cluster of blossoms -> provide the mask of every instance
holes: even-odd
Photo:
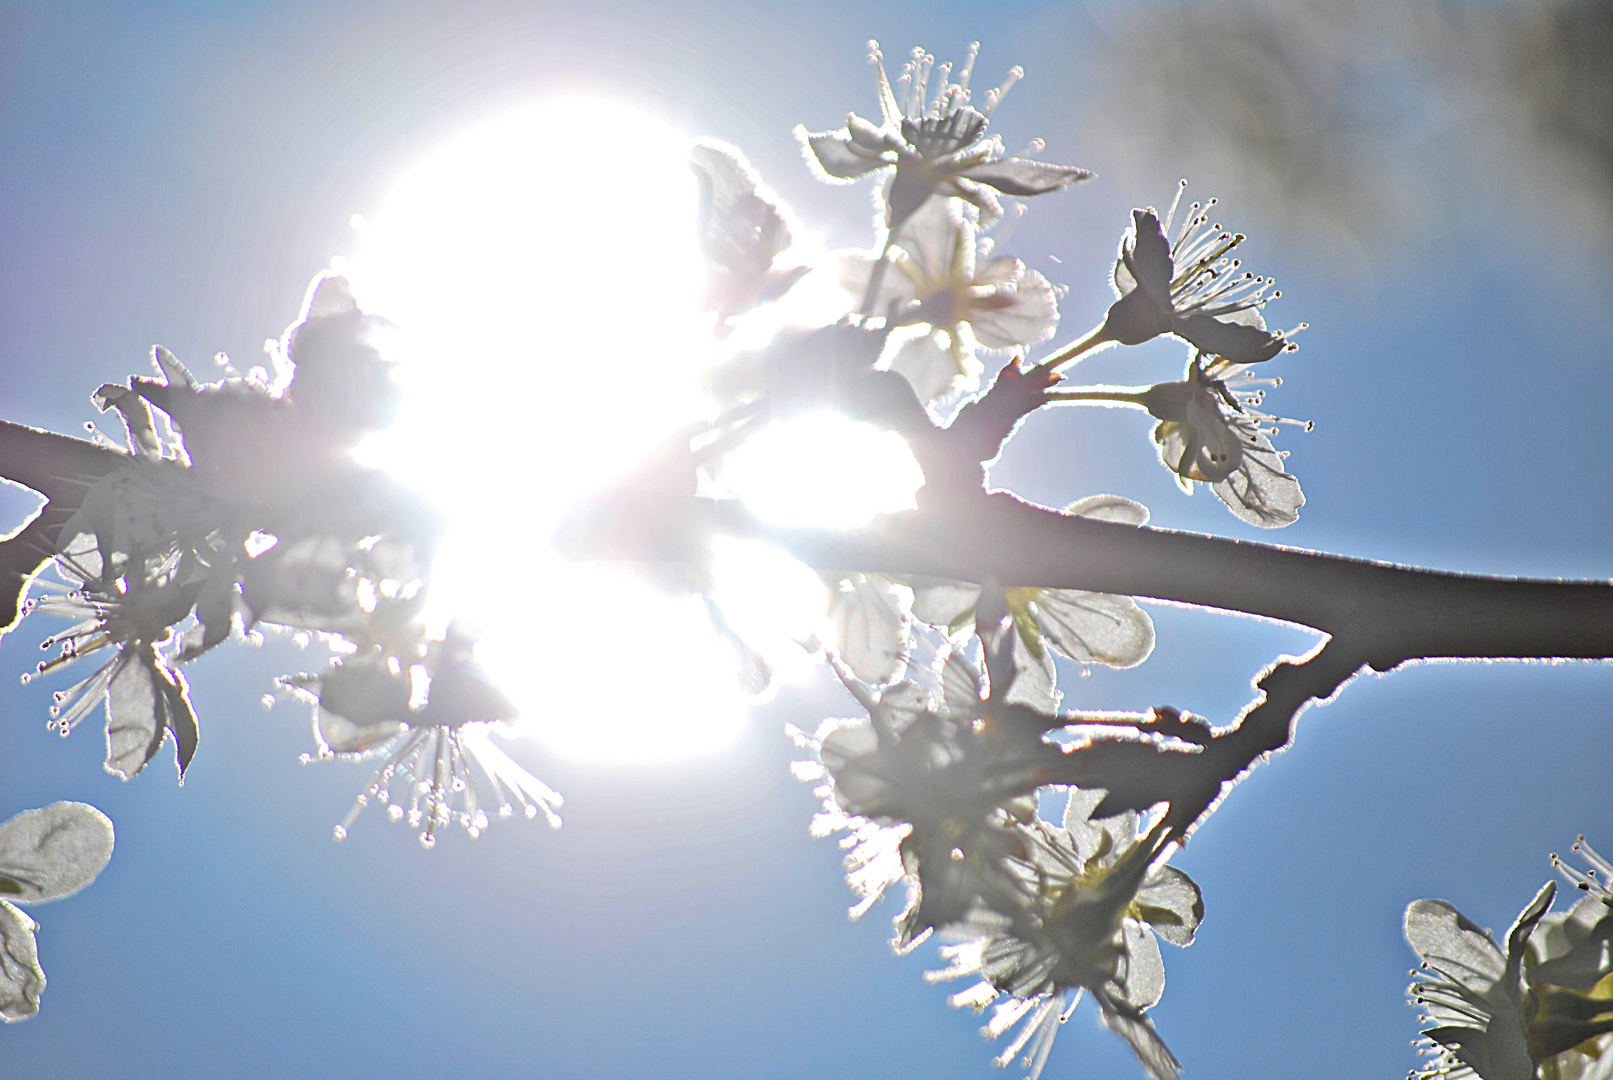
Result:
[[[971,597],[970,629],[985,665],[984,673],[966,658],[970,645],[959,637],[940,647],[934,668],[878,690],[860,681],[842,662],[831,660],[847,688],[868,713],[868,719],[830,720],[812,737],[796,732],[798,743],[815,756],[796,765],[798,777],[819,782],[824,807],[812,823],[815,835],[842,834],[849,883],[859,899],[850,913],[860,917],[895,883],[907,881],[908,905],[896,919],[895,947],[906,952],[935,931],[957,942],[942,949],[951,966],[930,978],[979,977],[979,983],[952,998],[954,1005],[996,1008],[983,1033],[995,1039],[1019,1024],[1019,1031],[997,1062],[1004,1066],[1022,1052],[1030,1077],[1040,1076],[1058,1026],[1089,991],[1108,1026],[1123,1034],[1155,1077],[1175,1077],[1178,1065],[1144,1014],[1163,995],[1164,970],[1155,934],[1177,945],[1189,944],[1204,912],[1198,889],[1185,874],[1165,864],[1173,847],[1162,819],[1147,828],[1136,812],[1108,808],[1103,790],[1064,787],[1067,808],[1061,829],[1038,818],[1037,795],[1062,753],[1044,737],[1064,729],[1125,719],[1059,714],[1039,667],[1021,662],[1028,650],[1004,591],[992,585]]]
[[[968,496],[1021,418],[1039,407],[1086,402],[1142,408],[1155,417],[1158,455],[1187,491],[1206,483],[1243,520],[1266,529],[1294,523],[1304,496],[1270,440],[1281,420],[1260,410],[1271,379],[1253,370],[1293,348],[1289,333],[1269,330],[1261,311],[1277,295],[1270,281],[1244,270],[1235,252],[1244,239],[1211,220],[1215,202],[1134,211],[1111,271],[1117,298],[1095,331],[1033,363],[1025,354],[1057,335],[1060,291],[1044,276],[1001,250],[992,231],[1006,218],[1002,199],[1046,195],[1091,178],[1088,170],[1008,155],[988,127],[1018,68],[977,107],[969,90],[976,48],[957,70],[916,49],[894,82],[872,43],[878,121],[851,114],[840,130],[796,130],[810,168],[832,184],[879,177],[873,246],[812,261],[793,248],[789,214],[735,147],[705,142],[692,159],[703,188],[701,226],[718,342],[753,342],[750,320],[776,327],[798,283],[820,275],[845,295],[847,314],[837,322],[788,325],[760,347],[732,345],[712,375],[718,419],[692,446],[697,483],[721,489],[725,454],[775,421],[827,409],[901,434],[925,474],[918,504]],[[1164,990],[1158,938],[1188,945],[1203,913],[1198,888],[1167,862],[1186,829],[1151,809],[1173,798],[1165,785],[1150,799],[1110,797],[1099,775],[1058,782],[1072,746],[1104,741],[1203,743],[1209,729],[1170,710],[1137,716],[1063,713],[1055,656],[1077,665],[1135,666],[1153,650],[1154,625],[1131,597],[851,571],[830,573],[828,660],[867,718],[836,720],[796,740],[813,755],[795,768],[825,799],[813,832],[840,835],[858,917],[901,881],[909,901],[896,920],[895,947],[906,951],[934,932],[951,940],[939,978],[977,978],[953,1003],[996,1010],[984,1033],[993,1038],[1015,1032],[998,1065],[1020,1057],[1032,1078],[1043,1072],[1059,1023],[1090,993],[1105,1024],[1126,1038],[1151,1076],[1174,1077],[1179,1067],[1145,1015]],[[1163,334],[1184,341],[1190,352],[1183,380],[1144,387],[1066,386],[1061,375],[1082,356],[1104,345],[1135,345]],[[1149,511],[1129,499],[1098,494],[1064,508],[1066,514],[1140,528]],[[1037,803],[1058,791],[1068,806],[1062,827],[1039,819]],[[1001,369],[987,390],[985,353],[996,351]]]
[[[1419,1080],[1463,1080],[1606,1080],[1613,1075],[1613,891],[1608,890],[1613,867],[1580,838],[1573,847],[1591,867],[1583,872],[1552,857],[1553,864],[1586,894],[1563,913],[1550,911],[1557,884],[1547,883],[1522,911],[1508,933],[1504,950],[1484,931],[1443,900],[1419,900],[1408,907],[1404,919],[1406,940],[1423,960],[1407,993],[1430,1027],[1422,1033],[1428,1064],[1414,1076]]]
[[[370,759],[376,771],[333,833],[339,841],[371,802],[433,846],[450,826],[477,837],[495,818],[555,816],[561,800],[492,741],[516,717],[513,703],[476,667],[473,640],[457,625],[429,634],[420,617],[441,523],[416,494],[354,456],[360,440],[390,422],[398,397],[380,341],[387,324],[359,309],[343,277],[316,277],[299,317],[270,350],[274,369],[201,384],[165,349],[154,351],[155,375],[99,388],[94,403],[121,416],[126,445],[73,440],[0,422],[0,437],[24,449],[5,474],[47,496],[41,513],[0,544],[0,622],[31,612],[67,619],[39,676],[82,662],[95,670],[57,693],[50,725],[64,735],[104,707],[108,771],[131,779],[171,740],[181,780],[194,759],[200,730],[182,667],[225,641],[274,626],[324,640],[335,657],[324,670],[283,677],[280,688],[312,706],[316,759]],[[976,49],[957,70],[916,49],[893,83],[872,46],[879,121],[851,114],[839,130],[797,132],[809,167],[833,184],[878,178],[876,231],[868,248],[812,260],[796,248],[790,215],[736,147],[704,140],[692,152],[713,339],[711,420],[684,432],[627,496],[724,495],[733,452],[780,420],[825,410],[896,433],[924,473],[916,506],[950,508],[956,523],[987,498],[985,472],[1026,415],[1044,407],[1089,403],[1149,412],[1158,456],[1187,492],[1204,483],[1243,521],[1265,529],[1292,525],[1305,498],[1271,439],[1287,421],[1262,410],[1273,379],[1258,368],[1295,348],[1262,314],[1279,293],[1235,256],[1245,237],[1214,222],[1215,201],[1133,210],[1110,272],[1116,298],[1094,330],[1032,362],[1027,353],[1058,336],[1060,290],[999,246],[1004,200],[1051,194],[1091,178],[1087,170],[1009,154],[987,127],[1019,69],[975,106],[970,85]],[[839,836],[858,917],[898,884],[906,886],[894,942],[904,952],[933,935],[948,941],[932,980],[972,979],[952,1003],[993,1013],[983,1030],[1036,1080],[1047,1066],[1057,1030],[1087,995],[1155,1080],[1176,1080],[1180,1066],[1147,1015],[1165,990],[1160,941],[1190,945],[1205,912],[1198,886],[1168,862],[1249,757],[1220,773],[1219,732],[1166,706],[1142,715],[1067,711],[1058,668],[1136,667],[1153,651],[1154,624],[1129,595],[895,574],[853,565],[827,572],[826,634],[802,643],[823,654],[861,713],[795,736],[811,757],[795,766],[823,799],[813,832]],[[1580,845],[1592,869],[1564,871],[1588,895],[1567,914],[1549,915],[1550,885],[1522,913],[1504,951],[1445,902],[1421,900],[1406,912],[1406,936],[1426,962],[1411,993],[1430,1021],[1427,1077],[1613,1078],[1613,919],[1608,864]],[[0,825],[0,891],[21,902],[64,896],[92,880],[111,852],[111,826],[91,808],[62,803]],[[1095,348],[1136,345],[1163,335],[1186,344],[1184,377],[1150,386],[1067,386],[1064,373]],[[679,587],[703,594],[716,631],[734,647],[748,689],[766,685],[769,663],[730,623],[714,597],[704,533],[665,540]],[[0,899],[0,1017],[31,1015],[42,986],[28,917]],[[1148,509],[1119,495],[1092,495],[1063,508],[1083,529],[1142,530]],[[846,298],[834,321],[793,316],[792,300],[812,278]],[[1039,809],[1062,801],[1058,824]],[[988,386],[987,353],[1002,363]]]
[[[418,618],[442,522],[421,498],[382,470],[361,464],[353,452],[365,437],[391,422],[400,396],[381,346],[387,323],[360,310],[344,277],[323,273],[312,282],[299,318],[269,348],[274,374],[260,367],[243,377],[221,356],[228,378],[202,384],[165,348],[153,350],[155,374],[103,386],[92,397],[99,409],[118,413],[127,438],[121,447],[98,432],[89,444],[7,424],[6,434],[38,456],[38,476],[13,462],[8,473],[48,497],[39,514],[0,546],[0,618],[8,630],[24,613],[66,619],[71,625],[43,642],[54,653],[28,679],[93,665],[93,671],[55,693],[50,725],[65,737],[99,709],[106,713],[106,771],[129,780],[171,740],[181,783],[197,751],[200,727],[182,667],[225,641],[277,628],[326,643],[338,657],[325,673],[291,676],[283,683],[313,703],[318,756],[384,756],[385,764],[358,804],[403,789],[406,810],[393,806],[430,846],[439,827],[455,821],[476,836],[493,815],[553,813],[560,798],[510,759],[488,736],[515,716],[513,706],[477,671],[469,639],[454,629],[430,641]]]
[[[1253,368],[1294,349],[1293,333],[1268,329],[1262,309],[1279,295],[1270,279],[1245,270],[1235,251],[1246,239],[1213,221],[1216,200],[1184,206],[1185,181],[1164,215],[1138,208],[1120,240],[1111,278],[1118,297],[1096,329],[1030,365],[1027,350],[1054,338],[1059,322],[1058,291],[1042,274],[1000,251],[991,231],[1004,218],[1001,195],[1024,198],[1054,192],[1091,178],[1088,170],[1004,154],[1000,138],[986,134],[991,113],[1020,74],[1017,68],[978,110],[970,101],[974,48],[953,82],[951,67],[916,49],[893,86],[876,45],[871,47],[881,123],[850,114],[843,129],[816,133],[797,128],[809,164],[821,178],[836,183],[881,176],[879,228],[872,250],[840,253],[808,266],[792,250],[788,214],[735,147],[704,143],[692,160],[703,187],[702,234],[720,336],[726,337],[755,309],[785,301],[797,283],[815,273],[831,273],[851,298],[849,314],[835,326],[799,326],[775,335],[764,349],[733,352],[713,376],[723,435],[711,445],[725,450],[769,419],[825,407],[887,427],[908,439],[922,465],[936,426],[979,397],[986,351],[1011,358],[997,379],[1029,378],[1018,416],[1046,405],[1086,403],[1144,408],[1158,421],[1153,434],[1161,460],[1188,492],[1205,483],[1244,521],[1266,529],[1296,522],[1304,494],[1270,440],[1287,420],[1261,411],[1266,391],[1281,380],[1257,375]],[[1148,387],[1066,386],[1058,380],[1079,358],[1103,346],[1140,344],[1163,334],[1183,341],[1190,350],[1183,379]],[[954,418],[949,429],[961,440],[965,434]],[[987,449],[995,454],[1011,426]]]

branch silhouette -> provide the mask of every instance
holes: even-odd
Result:
[[[909,578],[941,578],[1014,587],[1075,589],[1165,600],[1300,624],[1330,636],[1305,659],[1283,658],[1265,670],[1256,683],[1262,692],[1231,726],[1187,739],[1173,709],[1159,709],[1136,730],[1157,737],[1138,739],[1093,738],[1043,761],[1039,781],[1106,789],[1098,816],[1170,802],[1166,819],[1173,838],[1182,839],[1256,761],[1290,743],[1298,714],[1312,701],[1328,699],[1365,666],[1384,673],[1406,662],[1435,659],[1613,659],[1613,584],[1603,581],[1555,582],[1451,573],[1068,515],[998,492],[952,497],[915,511],[881,516],[861,529],[845,531],[778,527],[762,522],[736,502],[666,495],[634,487],[581,508],[562,529],[558,543],[576,558],[675,563],[719,533],[773,544],[814,569],[884,573]]]

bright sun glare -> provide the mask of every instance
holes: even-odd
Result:
[[[359,226],[359,252],[346,266],[363,305],[400,325],[407,399],[404,417],[367,452],[423,490],[449,515],[451,534],[433,570],[432,611],[467,620],[484,637],[477,656],[517,702],[529,731],[563,755],[598,761],[661,761],[712,752],[737,739],[747,716],[732,649],[714,630],[701,597],[677,594],[617,567],[566,562],[547,543],[569,507],[643,460],[671,433],[704,415],[699,376],[711,337],[698,305],[701,276],[695,229],[696,189],[686,158],[690,141],[658,119],[606,100],[548,99],[477,125],[428,154],[396,182],[377,213]],[[778,558],[734,544],[713,570],[716,592],[734,627],[778,666],[795,648],[788,643],[816,631],[823,600],[795,565],[792,612],[756,603],[765,582],[779,581]],[[866,470],[802,469],[770,476],[768,458],[801,460],[800,432],[773,456],[761,449],[742,465],[743,487],[763,512],[770,487],[821,504],[826,476]],[[834,515],[845,525],[886,506],[866,496]],[[865,436],[832,429],[815,445],[844,447]]]

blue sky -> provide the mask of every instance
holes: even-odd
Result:
[[[1155,168],[1116,135],[1148,140],[1148,115],[1094,117],[1083,109],[1128,98],[1090,73],[1116,9],[1095,5],[881,4],[504,4],[471,3],[0,6],[0,384],[5,418],[73,432],[91,417],[90,390],[143,369],[153,341],[185,357],[249,356],[288,323],[309,277],[348,244],[348,215],[373,210],[393,175],[470,120],[549,94],[582,89],[626,100],[686,130],[739,143],[783,198],[838,243],[866,242],[867,202],[811,180],[789,131],[798,122],[820,130],[875,105],[863,51],[874,36],[895,56],[915,42],[952,56],[980,37],[983,77],[1020,62],[1028,73],[997,119],[1011,149],[1042,136],[1047,159],[1095,168],[1098,181],[1035,204],[1008,246],[1067,288],[1066,334],[1095,323],[1108,299],[1106,268],[1129,207],[1166,201],[1179,174],[1222,196],[1256,267],[1283,282],[1274,322],[1311,322],[1271,404],[1318,427],[1283,439],[1309,500],[1297,525],[1265,541],[1485,574],[1608,576],[1613,510],[1606,468],[1613,285],[1606,253],[1574,226],[1495,202],[1470,215],[1455,203],[1488,183],[1459,159],[1411,201],[1424,226],[1356,243],[1346,258],[1187,161]],[[49,984],[39,1018],[0,1030],[0,1076],[73,1077],[986,1077],[993,1052],[922,975],[934,947],[898,960],[886,948],[891,903],[850,924],[835,845],[807,837],[811,793],[788,776],[787,721],[809,729],[848,703],[822,680],[759,708],[746,738],[728,754],[662,769],[590,769],[525,749],[522,761],[568,796],[563,830],[515,824],[422,852],[409,832],[364,819],[342,846],[329,833],[368,773],[359,767],[297,765],[310,740],[302,708],[258,706],[273,676],[306,663],[285,644],[222,650],[187,669],[203,724],[202,747],[183,790],[161,766],[126,785],[100,771],[100,737],[87,726],[66,742],[45,731],[48,686],[18,686],[43,632],[29,626],[0,643],[0,817],[65,797],[96,803],[117,823],[117,853],[93,889],[34,913]],[[1301,721],[1297,745],[1243,782],[1176,860],[1202,884],[1208,914],[1196,945],[1170,953],[1158,1027],[1193,1078],[1400,1076],[1413,1062],[1400,913],[1411,899],[1441,896],[1500,932],[1549,874],[1546,856],[1580,833],[1613,850],[1613,670],[1604,665],[1432,665],[1359,680]],[[1030,420],[992,479],[1050,506],[1103,490],[1146,502],[1156,524],[1257,539],[1206,493],[1184,499],[1154,459],[1140,414],[1069,409]],[[1226,724],[1248,699],[1250,676],[1313,638],[1292,628],[1155,606],[1159,648],[1142,668],[1069,681],[1068,702],[1093,709],[1170,703]],[[1061,1035],[1046,1076],[1141,1076],[1126,1048],[1083,1009]],[[1092,360],[1091,381],[1148,382],[1180,371],[1181,346],[1159,344]],[[600,712],[656,709],[654,688],[632,684],[634,634],[624,634],[621,686],[599,687]],[[587,156],[557,146],[555,167],[587,177]],[[30,504],[6,491],[0,513],[20,518]]]

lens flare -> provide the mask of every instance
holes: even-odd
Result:
[[[401,422],[363,449],[366,456],[423,489],[448,515],[451,532],[435,565],[428,620],[463,619],[482,636],[478,656],[522,710],[524,728],[560,754],[599,762],[644,763],[699,756],[732,744],[746,721],[745,680],[763,666],[787,682],[799,677],[822,628],[823,583],[799,565],[739,544],[722,547],[705,567],[635,571],[565,562],[548,543],[569,508],[650,457],[673,433],[708,415],[699,377],[711,354],[710,320],[700,310],[702,271],[696,237],[697,187],[686,160],[691,141],[656,117],[603,99],[548,99],[477,124],[425,156],[396,182],[374,214],[353,216],[359,250],[344,266],[364,307],[396,322],[407,398]],[[768,519],[850,526],[874,512],[910,505],[919,477],[910,453],[897,437],[834,417],[810,417],[766,432],[724,469],[724,481]]]
[[[647,457],[671,433],[702,414],[698,375],[705,329],[697,307],[699,269],[694,230],[695,184],[685,161],[689,140],[656,117],[610,101],[571,98],[542,101],[479,123],[424,157],[395,183],[376,212],[356,221],[360,249],[346,267],[364,306],[399,324],[408,401],[400,424],[366,448],[366,454],[425,490],[448,514],[451,532],[434,569],[430,615],[467,620],[483,637],[478,656],[521,708],[525,728],[555,751],[574,758],[626,764],[707,754],[731,743],[744,727],[745,701],[699,597],[674,583],[559,559],[548,540],[571,505]]]

